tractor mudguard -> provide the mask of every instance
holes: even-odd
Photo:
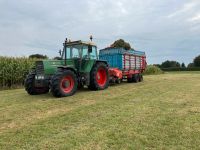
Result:
[[[66,66],[60,66],[59,65],[58,70],[62,71],[65,70],[70,70],[74,72],[76,75],[77,73],[77,69],[73,67],[75,66],[68,66],[70,65]]]
[[[96,60],[96,63],[100,63],[101,62],[106,64],[108,68],[108,66],[109,66],[107,61],[103,60]]]

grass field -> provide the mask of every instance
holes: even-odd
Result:
[[[114,85],[103,91],[90,91],[86,89],[78,92],[74,96],[60,99],[56,99],[49,94],[37,96],[29,96],[23,89],[0,91],[0,149],[93,149],[149,149],[200,149],[200,75],[198,72],[188,73],[183,72],[181,73],[168,73],[161,75],[145,76],[145,82],[136,84],[130,83],[124,83],[120,85]]]

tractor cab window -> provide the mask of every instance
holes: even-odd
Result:
[[[74,45],[70,47],[71,51],[71,58],[80,58],[80,54],[82,47],[81,45]]]
[[[91,59],[97,59],[97,48],[94,46],[93,45],[89,51],[89,54]]]
[[[80,58],[79,51],[79,49],[75,47],[74,47],[71,49],[72,53],[72,58]]]
[[[66,57],[67,59],[76,58],[80,58],[80,56],[81,46],[79,45],[73,45],[75,46],[70,46],[66,47]],[[63,57],[64,59],[64,54]]]
[[[66,50],[66,58],[69,59],[71,58],[71,51],[70,47],[67,47]]]
[[[82,53],[82,58],[85,59],[89,58],[88,47],[87,46],[83,46]]]
[[[97,52],[96,54],[97,50],[96,47],[92,46],[88,45],[90,46],[83,46],[82,53],[82,58],[85,59],[97,59]]]

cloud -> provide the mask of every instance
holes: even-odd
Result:
[[[197,14],[188,21],[195,22],[200,21],[200,13]]]
[[[193,1],[188,3],[183,4],[182,8],[174,12],[169,15],[168,14],[168,18],[172,18],[178,16],[178,15],[182,15],[183,13],[187,13],[187,12],[192,10],[198,3],[199,2]]]
[[[188,63],[199,53],[199,45],[198,41],[200,40],[199,33],[200,33],[199,16],[200,2],[193,0],[189,1],[185,0],[170,0],[166,1],[154,0],[114,0],[82,0],[78,1],[68,0],[61,0],[57,1],[53,0],[33,0],[20,0],[16,1],[8,0],[0,0],[0,55],[10,55],[14,56],[29,55],[33,53],[42,53],[50,56],[51,57],[57,55],[57,51],[62,48],[62,43],[66,37],[75,40],[81,39],[84,40],[88,40],[90,35],[92,34],[99,48],[103,48],[109,45],[116,39],[123,38],[131,43],[136,49],[146,51],[149,63],[159,63],[167,59],[173,59]]]

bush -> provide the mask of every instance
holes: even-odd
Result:
[[[144,73],[146,75],[150,75],[163,74],[164,73],[159,67],[152,65],[148,65]]]
[[[30,59],[23,57],[19,58],[9,57],[1,57],[0,55],[0,88],[10,88],[16,86],[21,86],[23,83],[26,76],[26,75],[29,71],[34,65],[34,63],[36,59]]]

